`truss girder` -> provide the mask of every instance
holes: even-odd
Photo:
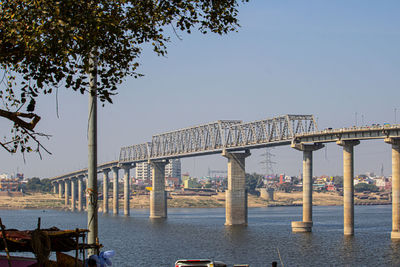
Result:
[[[291,141],[295,136],[315,131],[317,128],[313,115],[285,115],[279,117],[246,123],[236,120],[223,120],[169,132],[153,136],[151,142],[122,148],[120,154],[119,162],[133,162],[144,161],[148,159],[157,159],[178,157],[223,150],[224,149],[231,149],[253,147],[256,145],[264,145],[268,143],[274,143],[282,141]]]
[[[197,126],[160,134],[152,136],[152,148],[150,154],[150,158],[155,158],[177,156],[184,154],[194,153],[217,149],[221,149],[225,146],[225,142],[227,134],[231,125],[239,124],[242,122],[237,120],[229,121],[221,121],[223,120],[211,123]]]
[[[219,153],[225,149],[229,151],[233,151],[270,146],[285,145],[296,143],[310,144],[336,142],[340,140],[366,140],[390,138],[400,138],[400,124],[390,125],[390,124],[334,129],[329,128],[321,131],[318,131],[313,115],[286,115],[280,117],[247,123],[242,123],[239,121],[222,121],[175,131],[159,135],[153,136],[152,142],[121,148],[119,161],[114,161],[102,164],[98,166],[98,172],[105,168],[117,167],[124,163],[143,162],[148,160],[178,158],[181,157]],[[54,181],[66,179],[76,176],[87,174],[87,169],[82,169],[77,171],[51,178]]]
[[[287,141],[293,139],[295,136],[315,131],[317,128],[315,121],[312,115],[284,115],[286,116],[275,117],[275,118],[240,124],[232,125],[229,130],[228,137],[225,148],[233,148],[251,146],[259,144],[261,145],[272,142]]]
[[[150,148],[152,144],[150,142],[142,144],[141,144],[124,147],[121,148],[120,153],[119,162],[129,162],[142,161],[146,161],[149,157],[149,151],[152,149]]]

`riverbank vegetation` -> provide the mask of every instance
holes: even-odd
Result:
[[[24,185],[23,190],[27,192],[38,192],[43,193],[50,192],[52,188],[51,181],[52,180],[45,178],[46,179],[41,179],[39,178],[35,177],[27,180],[29,181]]]

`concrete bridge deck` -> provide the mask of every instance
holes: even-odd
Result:
[[[226,225],[247,225],[247,193],[245,187],[245,160],[250,154],[250,149],[254,149],[266,147],[288,145],[295,149],[303,152],[303,220],[299,222],[292,222],[292,228],[294,232],[309,232],[312,228],[312,152],[324,147],[324,143],[334,142],[343,147],[344,191],[344,235],[354,235],[354,147],[360,144],[360,140],[382,139],[392,146],[392,195],[393,225],[391,235],[392,239],[400,239],[400,125],[373,125],[369,126],[319,130],[313,115],[286,115],[273,118],[245,123],[238,121],[219,121],[164,133],[153,136],[150,142],[121,148],[119,160],[112,161],[98,165],[98,171],[104,175],[103,184],[103,212],[108,213],[108,191],[109,171],[113,173],[114,188],[113,207],[114,214],[118,214],[118,172],[120,168],[124,169],[124,214],[129,216],[129,200],[130,196],[129,173],[136,163],[143,162],[149,162],[153,168],[152,178],[153,188],[150,197],[150,218],[167,218],[167,211],[165,185],[165,165],[169,159],[214,154],[220,154],[228,159],[228,188],[226,192]],[[65,206],[69,205],[69,198],[71,194],[71,210],[75,210],[75,182],[78,181],[78,210],[83,210],[82,183],[88,169],[83,169],[52,178],[55,194],[58,190],[60,198],[64,195],[65,199]]]

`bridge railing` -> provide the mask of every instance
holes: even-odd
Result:
[[[303,136],[323,135],[326,134],[338,134],[352,132],[366,132],[381,131],[396,130],[400,128],[400,124],[382,124],[384,125],[376,124],[372,124],[374,125],[362,126],[356,126],[340,128],[334,128],[336,129],[328,128],[323,130],[317,131],[307,132],[300,134]]]

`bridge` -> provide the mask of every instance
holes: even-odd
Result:
[[[141,162],[149,162],[152,166],[152,190],[150,194],[150,218],[167,218],[167,201],[165,189],[165,166],[170,159],[200,156],[214,154],[220,154],[228,159],[228,188],[226,192],[226,225],[247,225],[247,193],[245,187],[245,160],[250,154],[250,149],[288,145],[297,150],[303,152],[303,220],[298,222],[292,222],[292,231],[297,232],[311,232],[313,223],[312,218],[312,152],[323,147],[325,143],[335,142],[343,147],[344,229],[344,235],[354,235],[354,147],[364,140],[382,139],[392,146],[392,185],[393,225],[391,235],[391,239],[400,239],[400,125],[378,125],[333,129],[318,130],[314,115],[284,115],[268,119],[244,123],[239,120],[222,120],[168,132],[152,136],[151,141],[121,148],[119,160],[98,165],[98,172],[103,174],[103,212],[108,214],[108,184],[110,170],[113,174],[113,213],[118,215],[118,169],[124,169],[124,215],[129,216],[129,201],[130,195],[129,174],[131,169]],[[54,193],[58,193],[61,199],[64,195],[66,207],[71,205],[71,210],[75,211],[76,201],[75,183],[78,182],[78,210],[83,210],[83,180],[87,174],[87,168],[51,178],[54,188]]]

